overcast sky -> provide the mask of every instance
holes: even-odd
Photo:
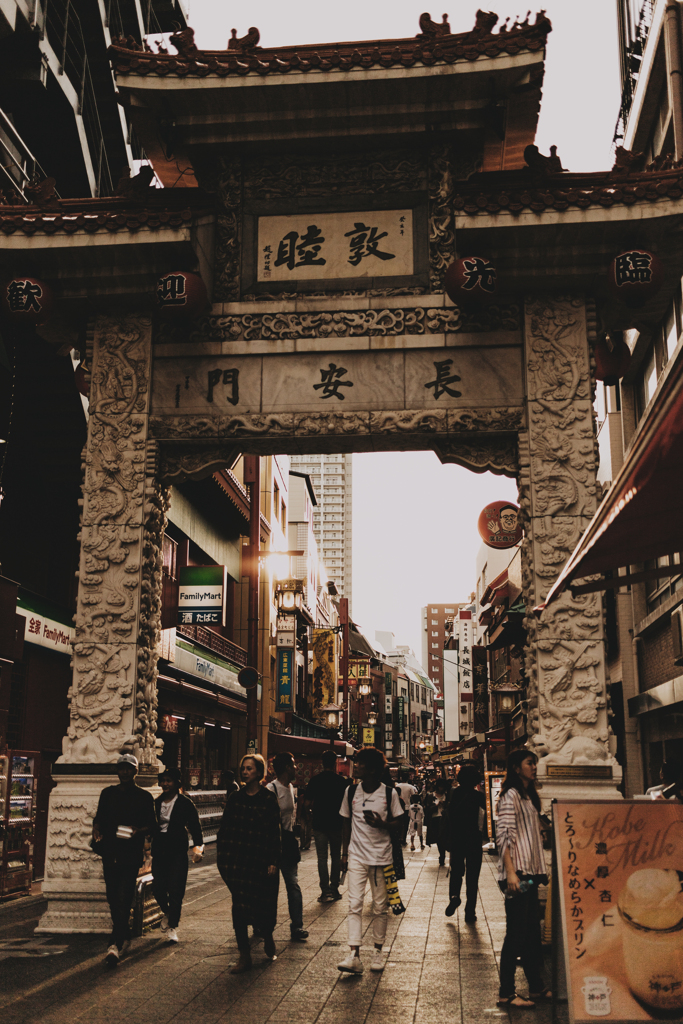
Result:
[[[433,453],[389,453],[354,455],[354,494],[353,617],[372,637],[375,628],[394,631],[398,643],[408,643],[421,655],[420,608],[427,603],[465,600],[475,585],[475,556],[480,543],[476,527],[478,514],[489,500],[516,499],[516,482],[505,478],[474,474],[454,466],[442,466]],[[536,142],[544,154],[555,143],[565,168],[574,172],[610,168],[610,147],[619,104],[615,0],[545,0],[543,5],[554,26],[548,41],[542,108]],[[222,0],[190,0],[190,19],[200,48],[225,48],[233,26],[242,37],[252,25],[260,29],[262,46],[415,36],[419,30],[418,17],[430,5],[424,0],[345,0],[339,6],[319,0],[253,0],[248,4],[232,4]],[[471,29],[479,6],[496,11],[502,19],[526,16],[527,1],[441,0],[441,6],[431,8],[432,19],[439,21],[446,9],[453,33]]]

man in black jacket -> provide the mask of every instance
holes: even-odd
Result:
[[[111,943],[105,961],[109,966],[117,966],[122,952],[126,952],[131,936],[129,925],[130,912],[135,893],[136,879],[144,858],[144,844],[146,836],[152,833],[156,825],[155,807],[151,794],[136,786],[135,779],[138,769],[137,757],[122,753],[117,762],[118,785],[109,786],[102,790],[93,823],[93,840],[102,845],[103,872],[112,921]]]
[[[196,807],[190,798],[180,792],[182,778],[178,768],[168,768],[158,777],[163,793],[154,801],[159,824],[153,840],[152,851],[153,894],[163,913],[161,928],[169,942],[178,943],[177,931],[188,874],[188,831],[193,841],[193,863],[201,861],[204,847],[202,830]]]

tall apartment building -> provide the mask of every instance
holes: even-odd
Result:
[[[314,533],[321,559],[325,566],[330,580],[334,582],[341,596],[347,597],[351,608],[352,586],[352,455],[329,454],[319,455],[292,455],[291,460],[292,469],[309,474],[319,503],[313,512]]]
[[[447,641],[453,635],[453,621],[460,608],[465,607],[465,603],[439,604],[432,603],[422,608],[423,637],[422,642],[422,664],[436,688],[439,694],[443,694],[444,674],[443,652]]]

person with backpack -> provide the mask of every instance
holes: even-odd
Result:
[[[341,860],[343,873],[347,872],[349,904],[348,929],[350,955],[338,964],[339,971],[355,974],[363,974],[364,966],[360,958],[360,949],[362,938],[362,911],[366,887],[369,881],[373,906],[373,929],[374,949],[370,967],[371,971],[380,971],[384,969],[383,947],[387,926],[388,901],[384,868],[393,863],[392,834],[399,835],[403,812],[398,792],[380,781],[387,764],[384,754],[375,747],[360,749],[355,758],[355,775],[361,781],[347,789],[341,804],[340,813],[343,819]]]

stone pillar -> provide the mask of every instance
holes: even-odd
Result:
[[[539,756],[539,782],[545,803],[554,797],[615,797],[622,770],[613,756],[604,639],[602,600],[600,593],[573,598],[568,592],[537,620],[530,609],[542,602],[596,510],[598,502],[597,470],[598,456],[594,422],[589,340],[595,335],[594,309],[581,298],[528,299],[525,312],[525,355],[529,429],[519,434],[519,488],[525,535],[523,546],[523,580],[527,610],[528,645],[526,656],[529,702],[529,745]]]
[[[156,717],[156,647],[159,639],[161,599],[161,547],[168,497],[156,482],[157,453],[148,436],[152,349],[151,319],[132,315],[118,319],[98,318],[92,334],[90,415],[84,461],[80,563],[70,707],[70,724],[54,773],[56,787],[50,796],[44,893],[49,905],[38,927],[38,932],[109,932],[110,926],[100,862],[89,850],[92,819],[102,787],[116,781],[114,765],[121,751],[133,752],[140,762],[141,782],[155,783],[157,772]]]

